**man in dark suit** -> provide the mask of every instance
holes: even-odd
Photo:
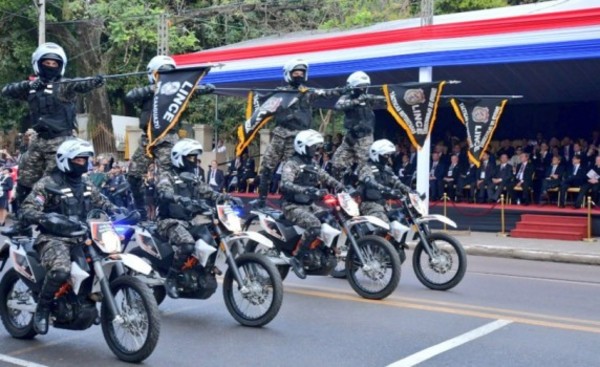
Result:
[[[552,158],[551,165],[547,168],[542,180],[540,198],[542,200],[548,200],[548,189],[559,187],[562,181],[565,171],[565,167],[562,163],[562,157],[559,155],[554,155]]]
[[[459,160],[459,156],[453,154],[450,158],[450,164],[448,168],[445,172],[445,176],[443,178],[444,191],[447,195],[450,200],[456,200],[456,184],[461,172]]]
[[[481,161],[480,165],[476,172],[476,182],[475,187],[477,191],[477,202],[482,203],[486,201],[486,194],[489,192],[486,188],[491,186],[493,184],[491,179],[494,177],[495,171],[496,169],[494,161],[490,159],[490,153],[486,151],[482,154]]]
[[[504,153],[500,155],[500,165],[496,167],[493,177],[491,179],[491,184],[487,186],[488,196],[488,202],[497,202],[499,198],[502,193],[509,190],[513,183],[513,169],[512,164],[508,163],[509,159],[508,155]]]
[[[532,162],[534,166],[535,172],[533,184],[532,186],[537,196],[536,201],[540,202],[539,201],[540,195],[542,191],[541,188],[546,173],[552,162],[552,154],[550,153],[548,144],[545,142],[541,142],[535,149],[532,158]]]
[[[210,169],[206,178],[209,185],[214,191],[218,192],[222,192],[224,185],[225,180],[224,178],[224,174],[222,170],[218,169],[218,165],[216,160],[211,161],[211,165]]]
[[[438,152],[432,152],[432,160],[430,168],[429,182],[430,190],[430,201],[435,201],[440,200],[443,189],[443,179],[445,172],[445,168],[440,161],[440,156]]]
[[[559,207],[563,208],[565,207],[566,193],[568,188],[573,187],[581,187],[586,181],[586,171],[581,165],[581,161],[580,156],[574,155],[572,159],[572,165],[567,172],[561,184],[560,189],[560,198]]]
[[[415,167],[410,161],[410,157],[408,154],[404,154],[401,159],[401,163],[397,171],[398,176],[402,183],[410,187],[412,182],[413,175],[415,171]]]
[[[467,166],[466,170],[461,172],[460,173],[457,178],[456,189],[456,201],[460,203],[463,199],[464,191],[466,186],[469,185],[470,194],[469,198],[471,199],[474,197],[477,178],[476,174],[478,169],[473,163]]]
[[[325,152],[323,152],[322,159],[320,163],[322,169],[324,170],[331,175],[332,168],[332,164],[330,160],[330,156],[329,153]]]
[[[247,181],[248,179],[256,177],[255,164],[255,160],[249,156],[247,151],[242,152],[242,165],[238,172],[238,191],[246,191]]]
[[[515,172],[515,182],[513,186],[509,186],[509,194],[513,201],[513,202],[519,203],[519,199],[523,205],[529,205],[530,201],[530,189],[532,185],[534,173],[535,172],[533,164],[529,162],[529,153],[521,153],[520,158],[520,162],[517,166]],[[514,189],[520,187],[520,191]],[[520,199],[517,194],[520,192]]]
[[[600,187],[600,156],[596,156],[595,160],[595,164],[588,169],[586,173],[586,182],[581,186],[580,191],[574,204],[575,208],[580,208],[584,204],[585,204],[584,200],[589,191],[591,191],[591,197],[595,204],[597,202],[597,198]]]

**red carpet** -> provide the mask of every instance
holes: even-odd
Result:
[[[511,237],[526,238],[548,239],[569,240],[573,240],[578,241],[586,237],[587,231],[587,221],[586,217],[561,216],[550,215],[523,214],[520,221],[516,223],[516,227],[510,232]]]

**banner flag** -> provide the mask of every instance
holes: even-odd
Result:
[[[462,122],[466,129],[468,144],[469,148],[468,153],[469,160],[479,168],[481,156],[486,149],[492,137],[508,99],[504,98],[498,98],[482,97],[480,98],[452,98],[450,102],[457,117]]]
[[[152,119],[147,131],[148,141],[146,153],[151,157],[151,148],[176,126],[189,101],[200,81],[208,72],[210,67],[205,66],[203,67],[183,68],[179,69],[163,70],[158,71],[157,82],[154,95],[153,104]]]
[[[273,116],[280,106],[288,106],[295,102],[298,96],[298,93],[281,92],[277,92],[268,97],[261,105],[259,102],[259,95],[249,91],[246,112],[246,121],[237,128],[238,142],[236,149],[236,155],[240,156],[244,150],[248,147],[259,131],[263,127],[273,118]]]
[[[387,102],[387,109],[396,121],[406,132],[412,144],[420,151],[425,141],[431,132],[435,122],[437,109],[441,93],[446,82],[442,81],[440,82],[407,84],[399,85],[387,84],[382,86]]]

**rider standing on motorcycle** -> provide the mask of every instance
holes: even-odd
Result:
[[[182,139],[173,146],[171,154],[171,163],[174,169],[161,172],[156,188],[158,196],[158,234],[168,239],[170,245],[176,246],[173,262],[165,283],[165,287],[170,298],[179,298],[176,279],[187,258],[194,250],[195,240],[189,231],[191,218],[198,210],[198,199],[206,199],[213,200],[224,199],[239,200],[228,195],[213,191],[209,185],[198,178],[195,174],[198,158],[202,153],[203,148],[200,143],[192,139]],[[195,180],[184,180],[181,176],[185,173],[194,176]]]
[[[139,127],[142,131],[142,135],[140,140],[140,144],[131,158],[131,163],[127,174],[127,178],[133,195],[135,207],[141,214],[144,220],[146,216],[145,199],[142,188],[144,175],[148,173],[148,168],[152,160],[146,153],[148,141],[147,133],[148,125],[152,117],[152,112],[153,102],[156,80],[155,73],[160,70],[171,70],[176,68],[176,63],[171,57],[164,55],[159,55],[152,58],[148,64],[147,69],[149,86],[135,88],[129,91],[125,98],[128,102],[140,107]],[[179,139],[177,132],[177,128],[172,129],[154,149],[153,154],[156,159],[160,170],[169,171],[171,162],[170,157],[171,150],[174,145]],[[204,85],[196,89],[196,93],[200,95],[214,92],[214,86],[210,85]]]
[[[361,165],[366,163],[369,148],[373,142],[373,135],[375,119],[375,115],[373,111],[373,106],[377,104],[381,104],[385,105],[385,97],[367,94],[367,89],[371,84],[369,76],[365,73],[361,71],[353,72],[348,78],[346,88],[348,91],[341,96],[335,105],[335,110],[340,110],[344,112],[344,126],[346,133],[341,144],[336,150],[332,158],[333,174],[340,181],[344,172],[355,163]]]
[[[23,223],[32,224],[44,224],[38,227],[40,233],[35,242],[35,246],[40,255],[41,263],[47,272],[42,289],[39,295],[34,320],[34,328],[39,335],[48,333],[49,310],[55,294],[63,283],[70,278],[71,261],[70,252],[71,248],[81,242],[81,238],[62,237],[60,233],[68,233],[81,228],[79,222],[86,220],[87,214],[91,209],[100,209],[110,214],[120,211],[117,207],[110,203],[87,178],[81,176],[88,171],[88,159],[94,155],[93,146],[88,142],[81,139],[72,139],[64,142],[59,146],[55,155],[56,168],[47,176],[38,181],[23,203],[20,216]],[[57,195],[55,191],[61,191],[64,195]],[[51,216],[55,213],[61,216]]]
[[[40,45],[32,55],[32,66],[35,73],[35,79],[8,84],[2,89],[2,95],[12,98],[27,101],[29,105],[31,124],[38,136],[29,147],[23,158],[19,168],[19,177],[16,192],[16,199],[20,204],[29,193],[36,182],[45,174],[49,174],[56,165],[54,156],[59,145],[68,139],[72,139],[74,134],[78,129],[76,117],[76,93],[86,93],[105,84],[104,78],[99,75],[91,79],[67,79],[63,78],[67,63],[67,58],[63,48],[54,43],[49,42]]]
[[[360,168],[359,173],[359,190],[362,200],[360,206],[360,210],[361,214],[375,216],[389,223],[389,220],[384,207],[386,198],[397,198],[406,193],[411,192],[410,188],[401,182],[400,178],[395,175],[391,167],[387,164],[391,156],[396,150],[394,144],[385,138],[372,143],[369,149],[369,158],[367,163]]]
[[[260,207],[264,207],[271,181],[278,163],[288,160],[294,152],[294,138],[300,131],[312,128],[312,108],[311,103],[318,97],[329,97],[339,95],[337,90],[310,90],[304,85],[308,78],[308,63],[301,59],[293,59],[284,65],[283,70],[284,79],[289,85],[278,90],[284,91],[297,92],[297,99],[287,106],[280,106],[275,113],[274,118],[276,125],[272,132],[272,139],[266,150],[262,159],[259,185],[258,189],[259,197],[254,204]],[[266,95],[264,100],[271,96]]]
[[[281,189],[283,196],[282,208],[286,219],[305,230],[292,258],[290,262],[293,270],[299,278],[307,278],[302,264],[304,255],[308,252],[310,245],[320,233],[321,221],[312,213],[323,210],[313,204],[315,200],[319,200],[326,194],[328,190],[317,189],[319,183],[334,187],[339,190],[345,189],[342,184],[313,162],[313,158],[316,152],[323,146],[324,140],[321,134],[314,130],[305,130],[298,133],[294,140],[294,155],[284,163],[282,170]]]

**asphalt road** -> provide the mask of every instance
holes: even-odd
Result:
[[[384,301],[369,301],[356,296],[346,281],[327,277],[313,277],[303,281],[291,275],[284,283],[286,292],[280,314],[268,325],[259,330],[239,326],[226,311],[220,290],[207,301],[166,300],[162,306],[162,331],[157,350],[143,364],[147,366],[339,366],[525,366],[595,366],[600,364],[596,349],[600,340],[600,266],[539,262],[470,256],[468,274],[455,289],[445,292],[431,291],[422,286],[415,277],[409,262],[405,263],[399,289]],[[0,366],[127,366],[115,358],[106,345],[99,327],[80,332],[51,329],[48,335],[29,341],[14,340],[0,326]]]

